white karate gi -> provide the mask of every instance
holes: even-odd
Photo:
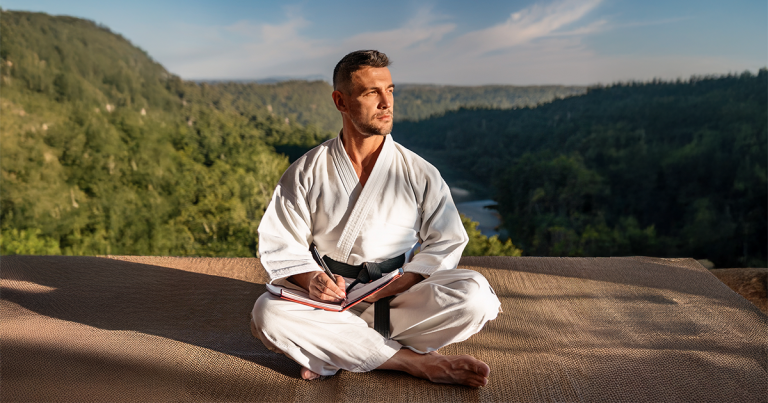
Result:
[[[281,178],[259,227],[259,249],[261,261],[272,283],[288,285],[287,278],[296,274],[320,270],[308,251],[310,242],[316,243],[319,253],[352,265],[383,261],[409,251],[420,241],[422,250],[404,264],[404,271],[422,274],[427,278],[390,301],[391,339],[385,339],[373,329],[373,304],[362,303],[347,312],[329,312],[284,300],[265,292],[257,301],[252,312],[254,333],[269,348],[287,355],[303,366],[321,375],[333,375],[339,368],[361,373],[377,368],[404,346],[423,354],[451,343],[464,340],[480,330],[487,321],[495,318],[500,304],[485,278],[473,271],[455,269],[468,239],[446,184],[432,165],[395,142],[388,134],[365,188],[360,185],[357,175],[339,137],[327,141],[310,151],[291,165]]]

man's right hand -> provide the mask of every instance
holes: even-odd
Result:
[[[342,276],[336,275],[335,282],[329,278],[325,272],[321,271],[314,271],[295,275],[288,277],[290,281],[300,286],[308,291],[311,298],[318,301],[331,302],[337,303],[342,301],[346,296],[344,289],[345,287],[345,282]]]

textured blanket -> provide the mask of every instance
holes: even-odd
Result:
[[[249,333],[249,313],[255,300],[264,290],[265,275],[257,259],[231,258],[107,257],[14,256],[1,258],[0,325],[0,399],[4,401],[246,401],[294,402],[513,401],[607,401],[648,402],[671,401],[753,402],[768,401],[768,317],[693,260],[640,258],[526,258],[492,257],[464,258],[459,266],[484,273],[500,297],[504,313],[469,340],[441,349],[442,354],[470,354],[491,365],[489,385],[481,389],[435,384],[397,372],[377,371],[361,374],[344,372],[312,382],[299,379],[299,366],[282,355],[272,353]]]

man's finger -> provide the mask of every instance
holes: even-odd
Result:
[[[324,272],[321,272],[313,278],[313,288],[316,292],[315,298],[326,301],[330,301],[337,302],[344,298],[343,293],[338,287]]]
[[[342,293],[342,297],[346,297],[346,293],[345,289],[346,287],[346,283],[343,277],[339,275],[336,275],[336,284],[339,289]]]
[[[334,302],[338,302],[342,299],[339,298],[326,287],[323,283],[318,283],[312,287],[312,291],[309,296],[315,299],[322,301]]]
[[[328,277],[324,272],[321,279],[324,281],[325,288],[324,293],[330,295],[335,296],[336,298],[343,299],[345,296],[343,289],[343,284],[340,289],[337,283],[340,277],[341,276],[337,276],[336,280],[337,282],[335,282]],[[343,278],[341,278],[341,282],[344,284]]]

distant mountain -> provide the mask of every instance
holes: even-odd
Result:
[[[280,76],[257,79],[256,82],[262,84],[272,84],[287,81],[324,81],[328,83],[332,83],[332,80],[326,76],[318,74],[313,75],[301,76]]]
[[[395,121],[416,121],[462,108],[486,108],[505,109],[529,107],[574,95],[580,95],[586,92],[586,87],[570,86],[483,86],[473,87],[406,84],[396,84],[395,99]],[[289,80],[272,83],[262,83],[245,80],[232,81],[222,80],[206,80],[197,82],[215,87],[218,92],[229,94],[233,102],[238,102],[243,106],[258,107],[274,114],[286,117],[303,125],[312,125],[324,131],[336,133],[341,129],[341,118],[333,103],[331,96],[332,86],[326,81]]]
[[[587,88],[582,86],[561,86],[557,85],[543,86],[523,86],[501,85],[473,86],[455,86],[412,84],[396,84],[396,94],[395,113],[396,119],[416,121],[440,115],[460,108],[505,109],[532,107],[555,100],[586,93]]]

